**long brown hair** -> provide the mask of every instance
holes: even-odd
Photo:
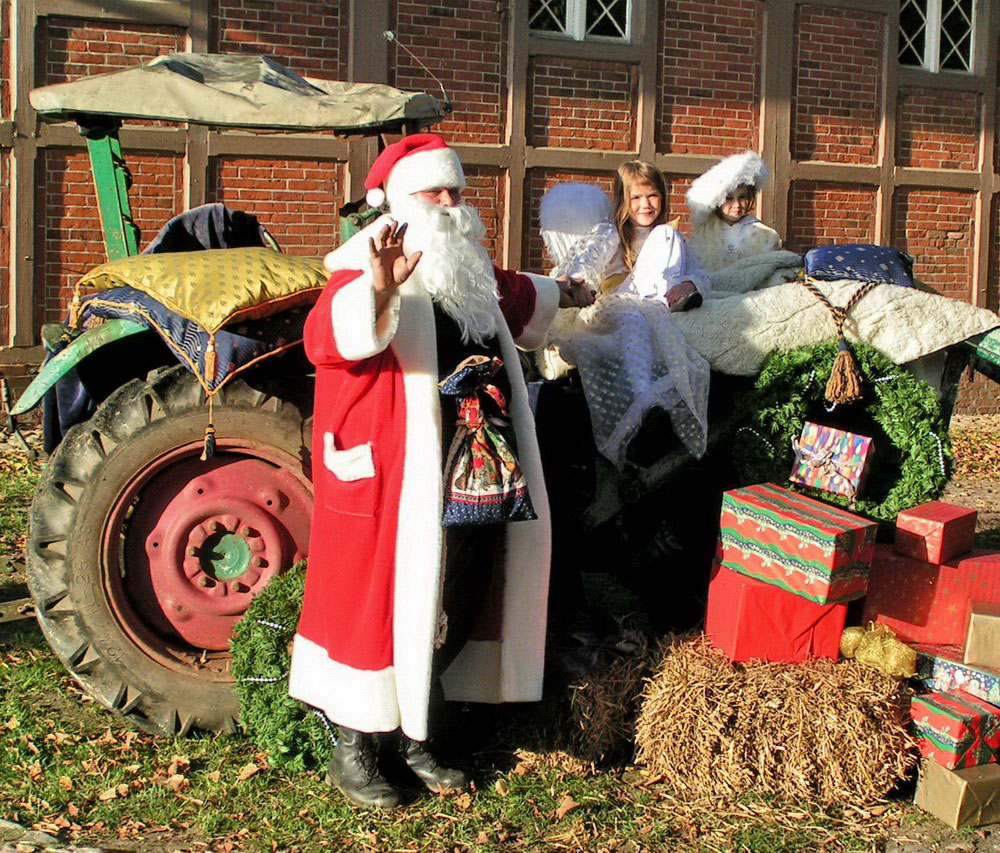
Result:
[[[645,184],[652,186],[658,191],[661,197],[660,213],[652,226],[659,225],[666,221],[667,194],[666,185],[661,172],[650,162],[639,160],[632,160],[624,163],[618,168],[614,188],[615,222],[620,238],[623,258],[627,269],[631,270],[636,260],[636,255],[632,248],[632,240],[634,236],[634,226],[629,216],[629,194],[633,186]]]

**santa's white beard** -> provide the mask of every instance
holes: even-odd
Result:
[[[481,241],[485,234],[485,227],[476,210],[467,204],[449,208],[438,206],[411,196],[392,201],[391,215],[407,225],[404,240],[404,250],[408,256],[418,250],[423,252],[412,277],[426,289],[436,303],[458,324],[464,343],[472,340],[480,343],[497,333],[496,313],[497,293],[493,265]]]

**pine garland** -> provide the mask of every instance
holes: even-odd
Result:
[[[869,345],[857,344],[854,348],[864,376],[864,398],[855,405],[828,407],[824,401],[824,389],[837,353],[837,344],[832,342],[775,353],[767,359],[754,387],[737,405],[736,422],[740,424],[733,447],[734,461],[743,484],[776,481],[828,502],[848,505],[847,497],[786,483],[794,461],[792,439],[799,437],[806,419],[874,438],[869,472],[854,510],[878,521],[893,521],[899,511],[938,498],[950,476],[953,460],[948,432],[935,391]]]
[[[288,696],[289,644],[295,632],[301,610],[305,577],[305,563],[301,562],[282,575],[275,577],[251,603],[245,615],[237,624],[230,642],[233,654],[232,666],[241,707],[241,724],[253,741],[268,752],[270,765],[294,772],[317,769],[325,766],[331,756],[335,729],[323,714]]]

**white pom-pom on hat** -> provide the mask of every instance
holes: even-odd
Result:
[[[724,159],[706,171],[693,182],[686,195],[686,199],[693,224],[699,224],[712,215],[739,186],[748,185],[759,191],[769,176],[769,170],[759,154],[750,150]]]
[[[373,208],[379,208],[385,203],[385,192],[379,186],[371,189],[367,190],[365,198],[368,205]]]

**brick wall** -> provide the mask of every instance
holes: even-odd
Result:
[[[528,142],[533,145],[623,151],[636,151],[636,109],[638,74],[637,65],[540,56],[534,57],[529,67],[527,108],[528,118]]]
[[[975,196],[971,193],[934,189],[901,189],[897,191],[893,209],[893,245],[914,257],[914,273],[917,278],[934,287],[945,295],[969,301],[972,293],[973,221]]]
[[[272,3],[261,0],[219,0],[215,4],[211,42],[215,51],[224,52],[271,55],[300,75],[346,80],[347,65],[348,0],[278,0]]]
[[[795,159],[871,164],[877,161],[882,68],[881,59],[881,34],[884,21],[883,16],[823,7],[797,6],[795,48],[792,123],[792,152]]]
[[[0,0],[0,116],[7,117],[12,113],[10,41],[9,34],[11,18],[11,5],[9,0]]]
[[[980,101],[978,93],[957,91],[938,91],[920,88],[901,90],[898,97],[897,148],[897,165],[925,168],[976,169],[979,161]]]
[[[453,114],[435,128],[453,142],[498,143],[505,138],[506,112],[506,90],[504,84],[507,39],[503,8],[506,4],[488,0],[437,0],[433,5],[413,0],[396,0],[394,28],[400,39],[442,82],[453,105]],[[426,91],[438,95],[437,83],[408,53],[395,46],[390,46],[391,81],[400,88]]]
[[[36,280],[40,289],[36,317],[38,323],[61,321],[70,299],[74,282],[88,269],[106,260],[97,206],[86,151],[48,148],[40,157],[38,166],[40,177],[36,199]],[[141,244],[148,242],[165,222],[181,210],[182,163],[178,157],[132,152],[127,159],[134,179],[130,197],[133,214],[142,232]]]
[[[693,0],[665,0],[662,5],[659,80],[661,91],[657,132],[657,147],[661,152],[724,155],[755,145],[758,113],[759,77],[763,4],[757,0],[722,0],[710,4]]]
[[[70,17],[47,17],[40,20],[38,46],[36,54],[36,78],[39,85],[61,83],[83,76],[108,72],[145,62],[162,54],[185,50],[184,30],[168,26],[151,26],[133,23],[98,22]],[[161,122],[130,120],[129,124],[166,124]]]
[[[339,239],[339,225],[337,212],[342,194],[344,175],[343,163],[331,161],[307,161],[258,158],[218,157],[213,160],[208,190],[209,201],[222,203],[255,215],[277,240],[283,251],[296,255],[319,256],[331,250]]]
[[[803,253],[814,246],[835,243],[876,243],[875,220],[876,198],[874,189],[805,181],[798,181],[793,184],[789,194],[789,233],[784,236],[784,246],[792,251]]]
[[[505,185],[503,172],[499,168],[487,167],[471,167],[466,170],[467,187],[463,194],[463,199],[470,203],[478,212],[486,227],[486,246],[491,258],[502,265],[504,247],[503,236],[503,225],[506,215]]]

